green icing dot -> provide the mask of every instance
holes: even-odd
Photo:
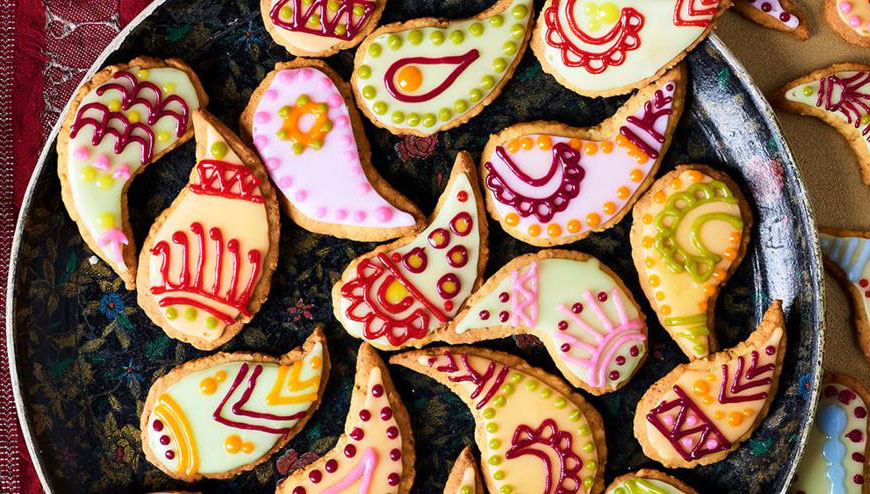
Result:
[[[488,463],[492,465],[496,466],[502,463],[502,457],[498,455],[494,455],[488,459]]]
[[[559,397],[561,398],[556,399],[554,403],[555,408],[560,409],[564,408],[566,406],[567,402],[565,398]]]
[[[313,113],[318,114],[326,113],[328,109],[328,105],[324,103],[320,103],[315,106],[312,110]]]
[[[299,143],[295,143],[292,147],[293,154],[300,155],[305,151],[305,147],[303,144]]]
[[[367,65],[361,65],[358,70],[358,77],[362,79],[368,79],[371,75],[371,67]]]
[[[402,45],[402,38],[397,35],[390,35],[387,40],[387,45],[394,51],[399,49]]]
[[[374,104],[372,108],[375,113],[379,115],[383,115],[387,111],[388,107],[386,103],[381,101],[379,101]]]
[[[279,118],[286,119],[289,115],[292,109],[288,106],[283,106],[278,110],[277,114]]]
[[[330,12],[335,12],[337,11],[339,7],[339,3],[337,1],[333,0],[329,0],[327,4],[327,7]]]
[[[591,432],[591,430],[588,424],[584,424],[578,428],[578,431],[581,436],[588,436]]]
[[[484,25],[478,22],[476,22],[469,26],[468,30],[472,35],[477,36],[481,36],[484,31]]]
[[[813,95],[814,94],[814,90],[812,86],[805,86],[803,89],[803,94],[808,97]]]
[[[580,420],[581,414],[579,410],[575,409],[570,412],[569,417],[571,421],[575,422]]]
[[[434,126],[437,121],[437,117],[433,114],[429,113],[423,115],[422,119],[422,123],[424,127],[430,127]]]
[[[526,382],[526,386],[529,391],[534,391],[538,386],[538,382],[534,380],[530,380]]]
[[[288,134],[286,130],[282,128],[276,134],[277,137],[282,140],[287,140],[288,138]]]
[[[323,141],[318,139],[314,139],[309,142],[308,146],[313,149],[317,150],[321,149],[323,145]]]
[[[622,487],[616,487],[612,492],[612,494],[628,494],[626,490]]]
[[[285,20],[289,19],[292,15],[292,10],[289,6],[285,6],[280,9],[279,13],[279,17]]]
[[[693,350],[698,354],[702,354],[706,352],[706,348],[705,345],[701,344],[697,344],[693,346]]]
[[[525,28],[522,24],[516,24],[511,27],[511,37],[515,39],[519,39],[523,37],[525,33]]]
[[[408,38],[409,42],[413,45],[419,45],[423,38],[423,33],[419,30],[413,30],[408,33]]]
[[[403,112],[399,111],[394,111],[391,116],[391,120],[393,123],[400,124],[405,120],[405,116]]]
[[[216,317],[211,316],[206,319],[205,324],[208,329],[214,329],[218,326],[218,321]]]
[[[862,125],[866,125],[870,124],[870,115],[863,115],[861,118],[861,123]]]
[[[595,460],[591,460],[586,463],[586,466],[589,470],[594,472],[597,468],[597,462],[593,461]]]
[[[493,76],[487,75],[481,78],[481,87],[482,87],[487,90],[492,88],[495,84],[495,79]]]
[[[339,35],[342,35],[346,33],[346,27],[342,24],[340,24],[335,26],[335,33]]]
[[[472,492],[472,491],[471,487],[466,485],[467,486],[462,486],[462,488],[460,490],[460,494],[471,494]]]
[[[480,100],[482,98],[483,94],[483,93],[480,89],[474,88],[469,93],[469,98],[472,102],[476,102]]]
[[[511,41],[508,41],[503,44],[502,48],[502,52],[506,55],[510,56],[515,54],[517,50],[517,44]]]
[[[430,39],[433,45],[440,45],[444,42],[445,38],[445,35],[443,31],[441,31],[435,30],[437,31],[433,31],[430,35]]]
[[[489,18],[489,21],[492,26],[498,27],[502,25],[504,20],[502,16],[503,15],[496,15],[494,16]]]
[[[551,391],[549,388],[546,388],[541,390],[540,394],[542,398],[546,398],[545,399],[550,397],[552,392]]]
[[[175,320],[178,316],[177,310],[171,307],[166,309],[165,313],[165,317],[169,320]]]
[[[380,56],[382,52],[382,48],[380,44],[376,43],[372,43],[368,48],[368,54],[371,56],[376,58]]]
[[[495,423],[490,423],[486,424],[486,428],[487,432],[492,433],[496,433],[498,430],[498,425]]]
[[[454,104],[454,110],[458,113],[463,113],[467,110],[468,106],[467,102],[465,100],[459,99]]]
[[[450,36],[451,41],[455,44],[460,44],[464,41],[465,37],[464,33],[462,31],[456,30],[451,33]]]
[[[363,6],[359,5],[357,5],[353,7],[352,11],[354,15],[354,16],[359,17],[363,15],[365,11]]]
[[[211,153],[216,159],[220,160],[227,154],[228,150],[227,146],[224,142],[220,141],[212,144],[211,149]]]
[[[406,124],[409,126],[415,126],[419,124],[420,122],[420,118],[419,114],[415,113],[409,113],[406,119]]]
[[[594,443],[590,441],[590,442],[585,443],[582,448],[584,452],[590,453],[590,452],[594,451]]]
[[[484,410],[483,415],[485,418],[490,419],[494,417],[496,412],[493,408],[489,407]]]
[[[591,488],[594,484],[594,479],[590,477],[588,477],[583,480],[583,484],[587,489]]]
[[[493,473],[493,478],[496,480],[503,480],[505,477],[505,472],[500,470],[497,471]]]
[[[528,13],[528,8],[524,5],[517,5],[512,9],[512,13],[513,17],[517,19],[521,19],[525,17]]]
[[[506,403],[505,397],[503,396],[499,396],[494,399],[493,400],[493,404],[498,407],[503,407]]]
[[[499,449],[501,445],[501,441],[496,438],[494,438],[490,440],[488,444],[489,448],[494,450]]]
[[[512,487],[509,485],[505,485],[500,488],[500,492],[503,494],[511,494],[513,491]]]
[[[374,87],[372,86],[365,86],[362,91],[362,94],[364,98],[369,99],[374,98],[376,95],[376,91]]]
[[[303,94],[298,97],[296,101],[296,105],[298,106],[302,106],[307,105],[310,101],[310,97],[307,95]]]
[[[439,111],[438,115],[439,119],[443,121],[447,121],[451,119],[452,117],[452,111],[447,108],[443,108]]]
[[[509,378],[509,382],[515,384],[520,383],[523,379],[523,375],[518,373],[513,373]]]
[[[499,72],[499,73],[504,71],[507,67],[507,61],[503,58],[499,57],[495,59],[494,59],[492,65],[494,71]]]
[[[197,310],[189,307],[189,308],[185,309],[184,314],[184,318],[190,321],[196,320],[197,316]]]
[[[513,393],[514,391],[514,387],[512,384],[508,383],[503,385],[500,391],[505,395],[509,395]]]

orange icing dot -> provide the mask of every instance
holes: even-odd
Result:
[[[623,135],[621,134],[616,137],[616,141],[617,145],[622,146],[624,146],[628,144],[628,139]]]
[[[655,294],[657,300],[662,301],[666,298],[665,293],[661,291],[660,291]]]
[[[411,93],[417,90],[422,84],[423,75],[421,70],[415,65],[406,65],[400,69],[396,75],[396,83],[403,91]]]
[[[649,158],[649,156],[644,153],[638,151],[634,153],[635,162],[642,165],[648,162]]]
[[[242,446],[242,441],[240,436],[234,434],[226,437],[224,444],[226,452],[230,454],[237,454],[241,450]]]
[[[598,151],[598,146],[596,143],[590,142],[585,144],[584,148],[584,152],[589,155],[595,155]]]
[[[219,382],[222,382],[226,380],[227,376],[227,372],[223,370],[219,370],[215,375],[215,379]]]
[[[645,214],[642,219],[643,223],[646,224],[651,224],[653,221],[653,216],[649,214]]]
[[[652,237],[646,236],[645,236],[642,241],[644,247],[647,248],[651,248],[653,244],[654,241]]]
[[[600,224],[600,216],[596,213],[589,213],[586,218],[586,224],[591,227],[594,227]]]
[[[541,227],[536,224],[534,224],[529,226],[528,231],[529,235],[533,237],[536,237],[540,235],[541,231]]]
[[[608,154],[612,152],[614,147],[613,143],[610,141],[605,141],[601,143],[601,150],[604,154]]]
[[[739,244],[741,240],[741,236],[740,232],[732,232],[728,237],[729,242],[733,244]]]
[[[711,285],[708,285],[704,287],[704,289],[705,295],[710,296],[716,295],[715,294],[717,290],[716,287]]]
[[[603,206],[603,210],[605,214],[611,215],[616,211],[616,207],[614,203],[610,202],[605,202]]]
[[[655,265],[655,261],[653,258],[649,257],[648,256],[645,260],[645,265],[649,268],[653,267]]]
[[[534,141],[529,137],[525,137],[520,140],[520,147],[525,150],[529,150],[533,148],[534,145]]]
[[[642,170],[638,169],[635,169],[631,172],[629,177],[631,181],[636,182],[641,182],[643,179],[644,175]]]
[[[674,189],[678,189],[682,188],[683,184],[681,180],[678,178],[676,178],[670,183],[670,187]]]
[[[252,443],[250,442],[245,442],[242,444],[241,451],[244,453],[249,454],[253,452],[254,447]]]
[[[555,224],[550,224],[547,228],[547,232],[550,237],[557,237],[561,235],[561,228],[559,225],[554,223]]]
[[[515,153],[519,151],[520,145],[519,140],[515,139],[513,140],[512,140],[506,145],[507,149],[510,153]]]
[[[726,275],[726,271],[722,268],[719,268],[715,269],[712,275],[715,279],[721,280],[725,280],[724,279]]]
[[[742,412],[744,416],[749,417],[750,417],[755,414],[755,411],[751,408],[747,408],[742,411]]]
[[[519,221],[519,216],[514,213],[510,213],[505,216],[505,222],[510,226],[515,226],[517,225]]]
[[[200,388],[201,392],[205,395],[211,395],[215,393],[218,387],[218,383],[213,377],[208,377],[203,379],[200,383]]]
[[[667,198],[666,194],[661,191],[657,191],[653,196],[653,201],[660,204],[665,202]]]
[[[696,183],[702,180],[703,176],[703,175],[700,171],[694,170],[692,170],[687,172],[688,177],[691,181]]]
[[[313,369],[318,369],[322,366],[322,362],[321,358],[317,357],[313,357],[310,361],[309,366]]]
[[[568,232],[572,233],[576,233],[579,232],[582,226],[580,222],[580,221],[576,220],[571,220],[567,223],[566,227]]]
[[[708,306],[707,302],[700,302],[698,305],[699,312],[700,311],[705,313],[708,307]]]
[[[694,382],[693,387],[693,392],[697,395],[707,395],[710,390],[710,386],[708,382],[701,379],[699,379]]]
[[[706,405],[710,405],[714,402],[713,398],[712,398],[708,396],[702,399],[702,403]]]
[[[732,412],[728,414],[728,424],[735,427],[740,425],[743,421],[744,418],[742,414],[738,412]]]
[[[628,198],[630,195],[630,191],[627,187],[623,186],[618,189],[617,190],[617,196],[620,200],[624,200]]]
[[[581,139],[573,138],[569,140],[569,146],[575,150],[579,151],[581,149],[582,145]]]
[[[710,375],[709,373],[706,377],[707,380],[712,382],[717,380],[717,376],[716,375],[711,373]]]
[[[648,282],[650,286],[655,287],[659,286],[660,282],[660,280],[659,276],[655,275],[651,275],[648,280]]]
[[[725,413],[721,411],[716,411],[714,414],[714,419],[719,420],[723,419],[725,417]]]
[[[542,135],[537,138],[537,142],[538,148],[545,151],[551,149],[552,145],[552,141],[550,137],[545,135]]]
[[[660,309],[660,312],[664,315],[668,315],[671,313],[671,309],[670,306],[666,305],[662,305]]]
[[[726,259],[730,261],[735,259],[737,255],[737,253],[736,249],[732,248],[728,248],[724,251],[723,255]]]

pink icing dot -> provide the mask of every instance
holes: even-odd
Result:
[[[851,12],[853,7],[852,6],[850,2],[842,2],[839,4],[839,8],[842,13],[847,14]]]
[[[358,188],[358,193],[362,195],[365,194],[369,193],[372,189],[371,185],[367,182],[363,182],[358,185],[357,190]]]
[[[318,85],[323,89],[327,89],[331,87],[332,83],[332,81],[327,77],[322,77],[322,78],[318,80]]]
[[[709,439],[705,444],[706,448],[711,450],[716,448],[719,446],[719,442],[715,439]]]
[[[264,97],[268,100],[273,101],[277,99],[278,95],[277,91],[270,89],[264,93]]]
[[[295,195],[295,199],[300,202],[302,202],[306,200],[308,196],[308,192],[304,190],[298,190]]]
[[[354,144],[354,139],[353,135],[349,134],[348,134],[341,137],[341,143],[345,146],[349,146]]]
[[[348,150],[343,153],[343,158],[347,161],[351,163],[355,163],[358,161],[358,157],[356,151],[352,150]]]
[[[666,425],[670,426],[674,424],[674,416],[670,415],[665,415],[663,419],[663,420],[665,424]]]
[[[269,142],[269,138],[264,135],[259,135],[254,138],[254,144],[257,149],[261,151],[268,146]]]
[[[367,216],[367,215],[363,210],[358,210],[354,212],[354,219],[357,221],[361,222],[365,220]]]
[[[693,441],[692,438],[685,438],[681,440],[681,443],[687,448],[691,447],[693,445]]]
[[[269,122],[271,118],[271,115],[267,112],[257,112],[255,115],[255,122],[259,124],[265,124]]]
[[[293,180],[291,176],[287,175],[282,177],[278,180],[278,186],[282,189],[287,189],[291,187],[293,183]]]
[[[860,17],[856,16],[851,16],[848,21],[850,26],[855,27],[859,27],[861,23],[861,21]]]
[[[281,160],[280,159],[275,157],[270,157],[272,158],[267,158],[265,161],[265,166],[270,170],[275,170],[279,168],[281,164]]]
[[[335,122],[337,128],[345,128],[347,127],[349,123],[349,119],[347,116],[343,115],[336,118]]]
[[[363,172],[362,168],[358,166],[355,166],[350,169],[351,176],[362,176]]]
[[[389,222],[393,216],[393,209],[385,206],[383,206],[376,209],[374,214],[376,218],[379,222],[384,223]]]
[[[315,216],[318,218],[322,218],[326,216],[328,211],[326,207],[319,207],[315,212]]]
[[[73,154],[74,158],[78,160],[83,160],[89,158],[90,154],[90,150],[84,146],[76,148]]]
[[[343,103],[343,99],[340,94],[336,93],[332,93],[327,99],[327,102],[329,106],[334,108],[338,107]]]
[[[344,220],[348,215],[348,214],[347,210],[343,209],[339,209],[335,211],[335,216],[337,220]]]
[[[288,71],[283,71],[279,73],[278,78],[280,82],[285,83],[289,83],[295,80],[297,76],[297,70],[286,70]]]
[[[309,69],[310,68],[306,68],[301,70],[300,76],[301,80],[306,81],[310,79],[314,74],[313,70]]]
[[[693,426],[697,423],[697,419],[695,416],[691,415],[686,418],[686,424],[691,427],[692,426]]]
[[[108,156],[105,154],[100,154],[95,160],[93,166],[101,171],[108,171],[111,166]]]

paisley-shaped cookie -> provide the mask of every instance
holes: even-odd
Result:
[[[767,414],[770,404],[776,393],[786,347],[786,337],[781,301],[775,301],[767,311],[758,327],[746,341],[730,349],[678,366],[650,387],[638,404],[634,419],[634,434],[642,446],[645,455],[667,467],[691,468],[721,461],[751,435]]]
[[[275,42],[281,45],[294,55],[325,57],[356,45],[369,33],[374,29],[385,8],[386,0],[260,0],[260,11],[265,26]]]
[[[608,228],[618,222],[652,181],[668,147],[684,106],[686,75],[685,65],[679,65],[654,84],[638,92],[612,117],[595,127],[580,129],[553,122],[531,122],[514,125],[491,137],[482,154],[480,171],[485,188],[487,209],[510,235],[538,247],[567,244]]]
[[[415,454],[413,437],[407,412],[392,382],[386,366],[372,347],[363,342],[358,352],[355,382],[352,393],[344,433],[333,448],[316,461],[292,473],[279,484],[275,494],[347,494],[386,493],[407,494],[413,482]]]
[[[452,468],[444,488],[444,494],[484,494],[485,492],[477,466],[470,447],[465,447],[456,460]]]
[[[607,455],[603,423],[597,411],[561,380],[509,354],[471,347],[458,346],[425,349],[398,354],[390,359],[391,363],[404,366],[428,376],[445,385],[468,405],[475,420],[475,440],[481,452],[483,475],[489,492],[546,493],[600,493],[604,486],[604,468]]]
[[[214,117],[203,111],[196,111],[193,116],[197,145],[196,154],[198,161],[191,172],[189,182],[169,208],[155,220],[143,245],[138,276],[138,302],[152,320],[170,336],[205,350],[214,349],[232,339],[254,315],[268,296],[272,274],[277,264],[280,227],[278,204],[264,167],[254,153],[245,147],[235,135]]]
[[[623,475],[614,479],[604,492],[607,494],[698,494],[695,490],[679,480],[664,473],[650,469],[641,469],[636,472]]]
[[[347,332],[384,351],[410,346],[421,347],[431,340],[435,330],[442,327],[456,315],[469,295],[480,285],[482,273],[488,256],[486,219],[473,162],[468,153],[459,152],[449,179],[426,229],[414,236],[407,236],[363,255],[351,262],[333,288],[332,294],[334,313]]]
[[[609,96],[627,93],[650,83],[676,64],[710,33],[717,19],[731,4],[731,0],[603,0],[599,1],[547,0],[538,19],[531,42],[532,48],[543,69],[566,87],[582,95],[591,96]]]
[[[376,125],[396,134],[428,135],[460,125],[476,115],[499,94],[519,63],[530,35],[534,6],[532,0],[498,0],[491,8],[471,18],[451,21],[434,18],[424,18],[382,26],[367,37],[358,50],[354,61],[355,67],[351,80],[356,100],[365,115]]]
[[[207,97],[196,75],[190,67],[176,59],[161,60],[148,57],[138,57],[128,63],[106,67],[80,88],[63,122],[57,141],[58,167],[64,205],[88,246],[122,278],[129,290],[135,288],[137,265],[136,247],[128,217],[126,193],[133,178],[147,166],[192,137],[191,113],[207,104]]]
[[[296,223],[310,231],[363,241],[381,241],[413,233],[423,228],[425,220],[418,208],[380,177],[371,162],[371,152],[357,109],[348,103],[351,97],[349,86],[324,63],[318,60],[297,59],[288,63],[278,63],[254,92],[240,120],[243,137],[257,149],[277,189],[285,210]]]
[[[839,34],[841,38],[852,44],[865,47],[870,47],[870,6],[867,2],[852,0],[825,0],[824,4],[825,18],[833,30]]]
[[[859,344],[866,358],[870,361],[870,233],[849,230],[821,228],[819,236],[820,243],[825,259],[825,265],[844,287],[849,294],[852,308],[852,318]]]
[[[765,27],[787,33],[802,41],[808,39],[810,34],[806,16],[802,9],[793,0],[734,0],[734,8],[745,17]]]
[[[826,373],[815,417],[804,452],[789,493],[794,494],[805,493],[867,494],[869,488],[866,479],[870,473],[866,459],[870,453],[867,437],[868,431],[868,407],[870,403],[870,394],[860,382],[850,376]]]
[[[870,65],[851,63],[840,63],[813,72],[787,84],[771,97],[771,101],[780,109],[802,115],[812,116],[820,119],[832,126],[845,137],[856,154],[860,165],[863,182],[870,186]]]
[[[633,259],[644,292],[663,326],[690,359],[703,357],[718,349],[713,324],[715,304],[721,286],[738,267],[747,249],[752,221],[752,214],[737,185],[725,174],[702,165],[680,166],[658,179],[633,209],[633,223],[630,235]]]
[[[302,346],[278,358],[254,353],[219,353],[188,362],[172,370],[154,382],[149,391],[141,417],[142,444],[147,460],[171,477],[190,482],[205,478],[225,479],[251,469],[265,461],[300,431],[319,405],[329,371],[329,357],[323,332],[318,327]]]
[[[438,336],[449,343],[469,343],[527,333],[540,338],[563,375],[571,384],[597,395],[615,390],[626,384],[647,358],[645,317],[629,291],[615,273],[594,257],[576,251],[544,250],[534,254],[528,254],[514,259],[497,272],[469,299],[467,307]]]

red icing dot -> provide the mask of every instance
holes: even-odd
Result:
[[[479,316],[481,320],[485,320],[489,319],[490,315],[490,312],[487,310],[481,310],[479,314]]]
[[[862,475],[858,474],[856,474],[853,478],[853,482],[856,484],[860,485],[864,483],[864,479]]]
[[[617,364],[617,365],[621,366],[625,364],[626,362],[626,361],[625,357],[620,355],[621,356],[617,356],[615,360]]]
[[[507,322],[509,318],[510,314],[506,311],[501,311],[499,314],[499,318],[501,322]]]
[[[856,418],[862,419],[866,417],[867,416],[867,412],[865,408],[859,406],[854,410],[854,414]]]
[[[770,4],[766,2],[764,2],[763,4],[762,2],[761,10],[764,12],[769,12],[772,8]]]
[[[399,253],[395,252],[391,254],[391,258],[393,262],[398,262],[401,260],[401,256]]]
[[[155,420],[152,425],[152,426],[154,430],[159,432],[160,431],[163,429],[164,425],[160,420]]]
[[[169,444],[170,443],[170,439],[169,436],[165,435],[162,435],[159,440],[160,444],[164,445],[164,446]]]
[[[865,291],[865,297],[870,298],[870,291]]]
[[[322,479],[322,473],[318,470],[315,469],[310,472],[309,473],[309,478],[312,483],[319,483]]]
[[[606,293],[604,292],[600,292],[597,297],[600,302],[604,302],[607,301],[608,297]]]
[[[782,22],[789,22],[790,18],[791,20],[791,15],[788,13],[784,12],[782,13],[781,13],[779,17]]]
[[[868,282],[868,280],[864,278],[863,278],[859,281],[859,285],[863,288],[866,288],[870,282]]]
[[[859,442],[863,440],[863,434],[860,430],[856,429],[851,430],[846,436],[847,437],[853,442]]]
[[[503,303],[507,302],[510,298],[509,294],[507,292],[503,292],[499,294],[499,301]]]
[[[371,418],[371,414],[368,410],[364,409],[360,411],[359,415],[361,420],[365,422],[366,421],[367,421]]]
[[[306,492],[305,488],[301,486],[298,486],[293,489],[292,494],[306,494]]]
[[[387,430],[386,433],[388,438],[393,439],[397,438],[399,433],[399,432],[398,428],[394,426],[390,426]]]
[[[372,395],[376,397],[379,397],[383,395],[384,390],[382,385],[378,384],[377,384],[372,387]]]
[[[865,456],[862,453],[856,452],[851,455],[853,460],[859,463],[863,464],[865,460]]]
[[[563,331],[567,329],[568,327],[568,322],[563,320],[558,322],[558,329]]]
[[[835,386],[829,385],[824,389],[824,395],[827,397],[831,397],[835,396],[837,393]]]
[[[392,416],[392,411],[390,407],[385,407],[381,410],[380,415],[383,421],[384,420],[388,420],[393,417]]]
[[[329,473],[332,473],[336,471],[338,467],[338,463],[335,459],[331,459],[326,462],[324,469]]]
[[[841,403],[848,405],[856,396],[851,390],[845,389],[839,392],[838,398]]]
[[[637,346],[632,346],[630,349],[630,355],[633,357],[637,357],[639,354],[639,350]]]
[[[445,301],[444,306],[445,311],[451,311],[453,308],[453,302],[448,300],[449,301]]]
[[[353,440],[359,441],[363,439],[365,435],[364,431],[361,428],[357,427],[351,431],[350,436]]]
[[[465,191],[461,191],[457,194],[457,198],[460,202],[464,202],[468,200],[468,193]]]
[[[400,480],[400,476],[396,473],[392,473],[387,476],[387,481],[390,486],[394,486],[399,484]]]
[[[576,314],[582,312],[583,308],[583,306],[582,304],[578,302],[579,303],[574,303],[572,306],[572,312]]]
[[[571,347],[568,343],[563,343],[560,348],[562,352],[567,352],[569,351]]]
[[[347,444],[344,449],[344,453],[348,458],[352,458],[356,453],[356,447],[351,444]]]
[[[169,460],[173,460],[175,456],[175,455],[174,451],[170,450],[169,450],[165,452],[165,457]]]
[[[392,449],[389,455],[391,460],[396,461],[400,460],[402,455],[400,450],[398,449]]]
[[[770,356],[774,355],[776,351],[776,348],[773,346],[767,346],[765,350],[765,353]]]
[[[619,379],[620,375],[618,371],[614,370],[609,373],[609,377],[611,381],[615,381],[615,380]]]

